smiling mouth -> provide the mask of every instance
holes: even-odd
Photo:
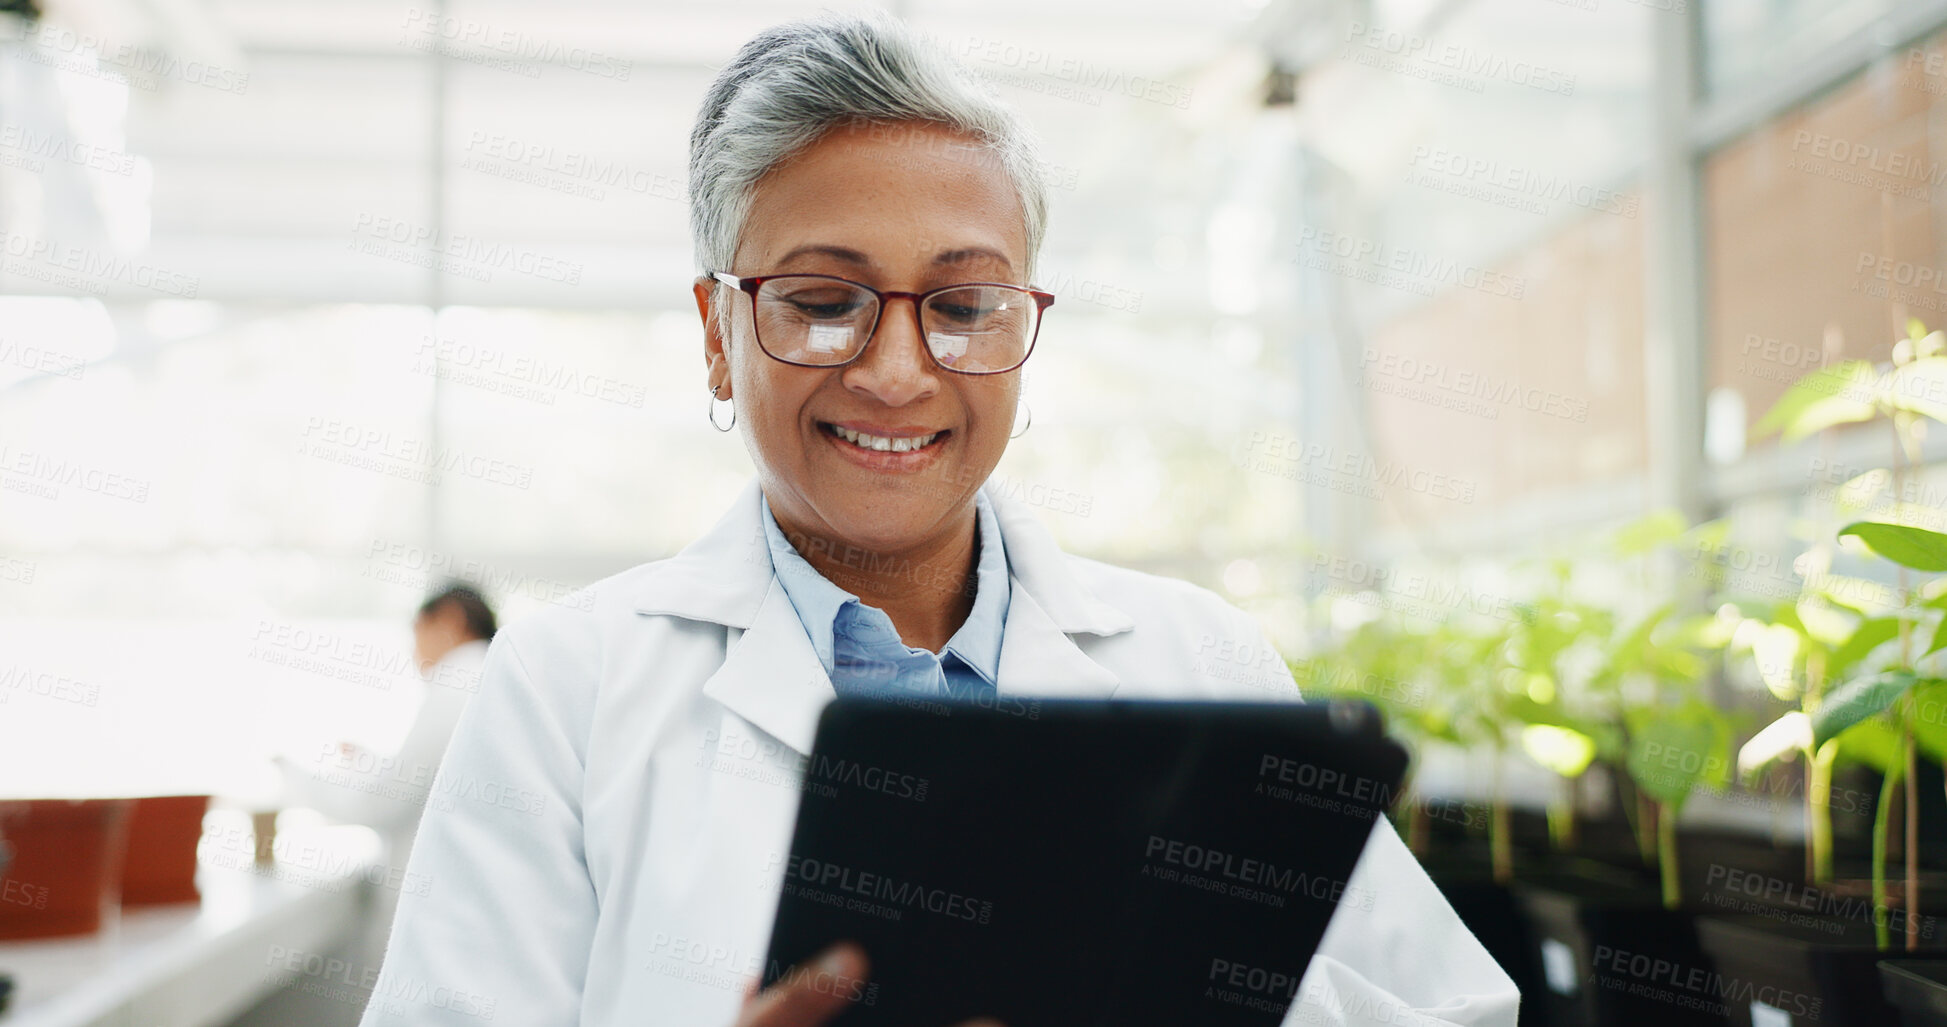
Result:
[[[899,453],[918,451],[936,443],[949,435],[950,429],[919,436],[897,437],[877,436],[845,428],[825,422],[818,422],[821,430],[857,448],[869,451]]]

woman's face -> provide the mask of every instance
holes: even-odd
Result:
[[[941,370],[926,352],[910,300],[887,300],[872,339],[855,362],[836,369],[791,366],[763,354],[752,335],[750,297],[726,286],[696,286],[705,327],[709,382],[731,400],[773,511],[786,529],[876,553],[900,552],[946,536],[963,527],[975,490],[992,473],[1007,443],[1018,399],[1020,371],[975,377]],[[949,128],[912,124],[837,128],[766,176],[757,186],[731,273],[746,276],[798,273],[833,275],[886,291],[924,291],[976,280],[1024,285],[1027,250],[1023,208],[1011,183],[989,150]],[[835,433],[832,427],[896,438],[939,434],[930,445],[904,454],[863,449]],[[717,334],[714,303],[730,304],[729,337]]]

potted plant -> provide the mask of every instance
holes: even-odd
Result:
[[[1395,618],[1373,618],[1344,633],[1329,647],[1291,666],[1307,693],[1344,695],[1373,701],[1386,711],[1389,731],[1414,753],[1414,768],[1428,747],[1443,746],[1495,753],[1497,773],[1487,803],[1419,795],[1410,776],[1392,812],[1411,848],[1462,920],[1526,994],[1541,988],[1539,967],[1533,961],[1534,944],[1509,888],[1516,865],[1513,816],[1503,793],[1498,762],[1512,745],[1506,727],[1509,718],[1498,674],[1509,626],[1487,617],[1453,619],[1431,628],[1414,628]],[[1437,844],[1435,827],[1445,829],[1446,844]],[[1542,1022],[1529,1012],[1523,1022]]]
[[[1841,915],[1706,917],[1698,925],[1705,945],[1726,975],[1799,999],[1827,1024],[1882,1024],[1897,1016],[1881,995],[1875,964],[1890,947],[1893,916],[1886,871],[1895,795],[1903,782],[1912,783],[1921,751],[1937,756],[1946,750],[1916,711],[1938,687],[1915,661],[1925,657],[1921,634],[1938,616],[1911,588],[1910,570],[1947,570],[1947,537],[1917,525],[1925,516],[1904,502],[1903,486],[1925,419],[1946,420],[1947,338],[1914,324],[1886,367],[1855,360],[1815,371],[1794,385],[1760,424],[1794,442],[1837,425],[1885,421],[1895,441],[1890,466],[1862,473],[1839,491],[1841,506],[1868,506],[1877,517],[1845,525],[1833,541],[1864,549],[1898,564],[1896,588],[1884,599],[1862,588],[1839,594],[1830,577],[1812,586],[1790,612],[1765,628],[1765,638],[1797,651],[1786,663],[1804,676],[1796,685],[1799,709],[1786,714],[1748,743],[1739,763],[1749,771],[1792,751],[1806,757],[1810,882],[1783,882],[1780,891],[1794,892],[1820,912],[1833,908]],[[1836,896],[1828,802],[1833,768],[1848,761],[1871,765],[1881,776],[1872,832],[1872,900],[1865,916],[1831,900]],[[1904,809],[1905,877],[1900,923],[1905,948],[1916,948],[1932,922],[1918,916],[1918,804],[1909,787]],[[1831,548],[1820,548],[1810,572],[1830,567]],[[1774,684],[1781,669],[1775,656],[1761,671]],[[1764,1012],[1754,1005],[1736,1018],[1745,1023]]]
[[[1644,797],[1645,814],[1633,818],[1639,840],[1646,834],[1656,839],[1645,859],[1661,883],[1652,889],[1631,876],[1587,872],[1521,881],[1516,890],[1536,941],[1547,990],[1529,994],[1527,1005],[1546,1010],[1549,1023],[1616,1025],[1646,1023],[1721,1023],[1718,1011],[1689,1004],[1631,970],[1640,955],[1689,972],[1709,973],[1709,963],[1697,944],[1691,914],[1680,908],[1676,822],[1678,811],[1698,788],[1727,778],[1731,729],[1727,719],[1702,699],[1701,688],[1709,665],[1704,655],[1724,635],[1711,618],[1674,618],[1670,601],[1640,617],[1624,632],[1607,631],[1620,617],[1581,615],[1600,651],[1600,659],[1580,680],[1576,700],[1569,704],[1570,722],[1587,740],[1584,746],[1621,771],[1634,793]],[[1661,516],[1626,528],[1617,545],[1646,558],[1681,535],[1681,524]]]
[[[0,883],[0,939],[11,940],[95,933],[119,905],[117,892],[132,800],[125,799],[0,801],[0,821],[4,821],[11,859]]]
[[[1360,623],[1308,658],[1290,661],[1293,674],[1307,695],[1351,697],[1373,702],[1385,713],[1389,732],[1414,754],[1413,769],[1429,746],[1505,751],[1508,746],[1499,699],[1490,688],[1496,649],[1506,635],[1492,626],[1449,622],[1424,631],[1380,616]],[[1505,881],[1513,872],[1510,820],[1504,803],[1490,800],[1485,810],[1470,803],[1461,824],[1470,834],[1487,833],[1495,877]],[[1431,802],[1415,791],[1411,769],[1392,810],[1411,849],[1421,860],[1453,854],[1434,852]]]
[[[1900,1021],[1906,1027],[1947,1027],[1947,961],[1890,960],[1879,963],[1884,994],[1889,1003],[1899,1009]]]
[[[203,822],[211,797],[206,795],[140,797],[134,800],[129,819],[126,848],[122,861],[121,901],[124,906],[194,902],[201,897],[195,880],[198,844],[203,834]]]
[[[1812,718],[1813,745],[1863,736],[1877,739],[1873,748],[1892,757],[1883,759],[1884,780],[1873,826],[1872,892],[1875,936],[1872,951],[1842,953],[1860,988],[1870,988],[1879,954],[1891,948],[1891,927],[1898,923],[1904,949],[1914,952],[1934,923],[1920,913],[1917,822],[1912,786],[1918,781],[1918,760],[1922,752],[1936,761],[1947,758],[1947,728],[1938,712],[1947,698],[1947,680],[1922,668],[1947,646],[1947,617],[1939,616],[1942,594],[1936,590],[1930,600],[1903,604],[1898,614],[1898,652],[1891,665],[1858,677],[1838,687]],[[1900,565],[1901,600],[1911,597],[1907,571],[1947,572],[1947,535],[1906,524],[1858,521],[1841,530],[1841,537],[1857,539],[1869,550]],[[1918,1016],[1947,994],[1939,980],[1947,969],[1947,960],[1880,966],[1879,977],[1887,998],[1898,998]],[[1888,832],[1892,827],[1891,798],[1900,782],[1907,784],[1904,900],[1897,920],[1892,913],[1887,877]]]

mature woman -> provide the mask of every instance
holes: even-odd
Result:
[[[503,628],[441,768],[409,870],[430,887],[404,897],[365,1024],[817,1024],[862,990],[871,953],[835,949],[814,973],[752,999],[789,846],[799,769],[821,707],[836,694],[868,689],[1006,703],[1030,696],[1124,697],[1296,695],[1296,686],[1248,617],[1200,588],[1064,555],[1030,513],[981,490],[1015,430],[1020,373],[1052,297],[1031,288],[1048,206],[1029,143],[1015,119],[947,60],[890,20],[829,17],[775,28],[749,42],[710,87],[691,139],[690,180],[703,340],[712,422],[740,430],[759,473],[717,526],[680,553],[594,584],[590,603],[564,604]],[[1516,992],[1383,822],[1350,884],[1371,906],[1338,915],[1307,975],[1291,1017],[1305,1023],[1514,1023]]]

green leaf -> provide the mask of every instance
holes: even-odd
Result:
[[[1739,751],[1737,763],[1740,776],[1748,778],[1776,761],[1794,753],[1810,750],[1811,733],[1809,720],[1804,713],[1795,710],[1786,713],[1753,736]]]
[[[1860,623],[1849,638],[1835,651],[1826,664],[1825,673],[1829,679],[1845,678],[1847,671],[1876,648],[1899,636],[1899,618],[1871,618]]]
[[[1947,680],[1929,678],[1921,681],[1913,687],[1914,713],[1912,720],[1916,742],[1929,757],[1937,761],[1947,759]]]
[[[1567,715],[1558,704],[1538,702],[1526,694],[1513,694],[1505,696],[1504,711],[1512,721],[1525,725],[1545,725],[1565,728],[1569,723]]]
[[[1672,605],[1666,604],[1651,612],[1629,630],[1614,640],[1610,647],[1609,659],[1610,665],[1624,672],[1632,671],[1643,664],[1651,647],[1650,642],[1655,631],[1672,610]]]
[[[1928,648],[1921,656],[1928,656],[1947,648],[1947,617],[1943,617]]]
[[[1917,677],[1911,671],[1893,670],[1849,681],[1829,694],[1817,709],[1811,712],[1814,744],[1818,746],[1889,708],[1915,684]]]
[[[1803,597],[1792,610],[1792,618],[1778,617],[1777,622],[1798,628],[1805,637],[1827,647],[1836,648],[1849,639],[1857,624],[1856,616],[1835,605],[1829,597],[1821,595],[1817,598]]]
[[[1839,537],[1853,536],[1858,538],[1874,553],[1903,566],[1921,571],[1938,572],[1947,571],[1947,535],[1911,526],[1862,521],[1848,525],[1838,533]]]
[[[1683,515],[1674,509],[1664,509],[1644,516],[1618,530],[1615,539],[1615,546],[1621,555],[1640,555],[1682,537],[1687,529]]]
[[[1892,407],[1947,423],[1947,358],[1932,357],[1917,360],[1895,372],[1888,384],[1886,399]]]
[[[1753,430],[1760,437],[1780,431],[1785,442],[1797,441],[1833,425],[1871,420],[1877,414],[1875,372],[1871,362],[1854,360],[1812,371],[1793,384]]]
[[[1610,765],[1618,765],[1625,759],[1626,753],[1627,736],[1618,723],[1606,719],[1582,725],[1582,730],[1590,736],[1596,747],[1596,758]]]
[[[1806,641],[1798,633],[1783,625],[1774,624],[1768,626],[1758,633],[1752,644],[1752,658],[1764,683],[1774,696],[1784,701],[1795,701],[1802,685],[1797,672],[1801,666],[1800,655]]]
[[[1828,744],[1836,748],[1837,762],[1865,764],[1896,781],[1903,772],[1904,768],[1902,732],[1892,724],[1880,719],[1870,719],[1861,722]]]
[[[1643,710],[1634,719],[1626,769],[1641,791],[1676,811],[1700,783],[1707,781],[1720,784],[1728,780],[1730,768],[1729,748],[1730,728],[1720,715],[1698,703],[1682,707]]]
[[[1683,549],[1694,556],[1724,548],[1728,543],[1729,537],[1734,525],[1729,518],[1724,517],[1700,523],[1689,530],[1686,534],[1688,539]]]
[[[1891,470],[1884,468],[1874,468],[1858,475],[1847,481],[1836,490],[1835,501],[1842,510],[1861,510],[1871,505],[1891,483]]]
[[[1576,778],[1586,771],[1596,753],[1596,742],[1588,735],[1571,728],[1549,725],[1536,724],[1525,727],[1521,733],[1522,746],[1529,756],[1542,766],[1564,778]]]
[[[1844,611],[1858,617],[1885,616],[1894,612],[1902,605],[1897,591],[1892,585],[1870,579],[1831,573],[1820,574],[1810,592],[1836,610]],[[1849,630],[1845,635],[1833,641],[1833,645],[1843,644],[1844,638],[1850,635]]]

